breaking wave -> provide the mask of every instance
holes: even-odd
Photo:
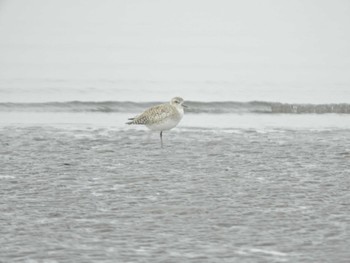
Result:
[[[236,102],[232,101],[220,102],[210,102],[186,101],[187,107],[186,112],[197,114],[205,113],[214,114],[237,113],[288,114],[325,114],[329,113],[346,114],[350,114],[350,104],[345,103],[337,104],[293,104],[274,102],[250,101],[252,102]],[[124,102],[116,101],[94,102],[73,101],[69,102],[58,102],[36,103],[0,103],[0,111],[15,111],[38,112],[99,112],[103,113],[124,112],[124,113],[141,112],[147,108],[160,103],[161,102]]]

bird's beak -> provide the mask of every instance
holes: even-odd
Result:
[[[184,104],[181,105],[185,108],[188,108],[188,106]]]

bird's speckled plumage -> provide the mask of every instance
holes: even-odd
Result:
[[[175,97],[168,103],[163,104],[152,107],[146,110],[141,114],[133,118],[130,118],[128,124],[144,125],[150,129],[156,131],[160,131],[161,141],[162,143],[162,131],[169,130],[177,126],[177,125],[181,120],[184,114],[184,109],[185,105],[183,105],[184,100],[179,97]]]
[[[172,104],[162,104],[150,108],[146,110],[141,114],[132,119],[132,120],[129,124],[151,125],[159,124],[163,122],[167,119],[180,120],[182,116],[180,114],[176,108],[177,107],[170,105]]]
[[[144,125],[153,130],[168,130],[174,127],[179,123],[182,118],[184,113],[183,108],[183,99],[179,97],[175,97],[168,103],[158,105],[150,108],[146,110],[141,114],[135,117],[130,119],[131,121],[126,124],[133,124]]]

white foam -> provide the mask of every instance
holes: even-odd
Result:
[[[272,255],[274,256],[285,257],[288,255],[285,253],[273,250],[262,249],[256,248],[250,248],[247,250],[253,253],[260,253]]]
[[[4,175],[0,175],[0,179],[14,179],[15,177],[16,176]]]

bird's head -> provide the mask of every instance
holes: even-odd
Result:
[[[184,100],[180,97],[174,97],[170,102],[170,104],[176,107],[181,107],[179,108],[186,107],[184,108],[188,107],[182,103],[184,103]]]

